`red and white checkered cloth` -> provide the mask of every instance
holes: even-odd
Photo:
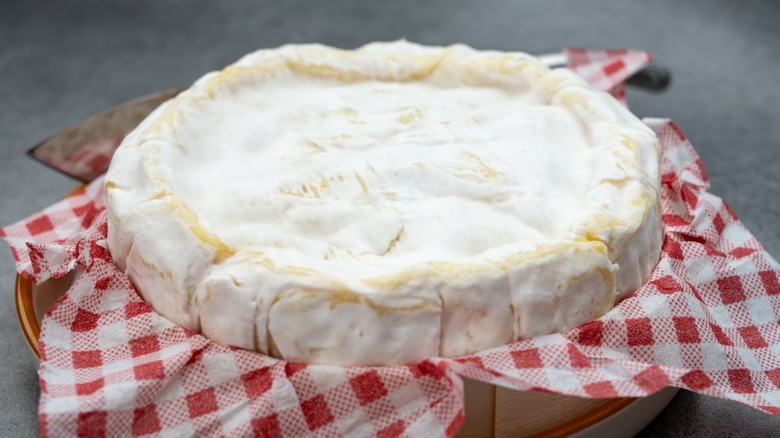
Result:
[[[595,50],[568,48],[563,51],[567,58],[569,68],[573,70],[588,81],[593,87],[609,92],[625,105],[625,95],[624,82],[635,73],[639,71],[651,61],[651,55],[645,51],[623,49]]]
[[[134,291],[126,276],[115,268],[105,247],[106,225],[101,180],[91,183],[84,191],[18,223],[0,230],[12,249],[20,274],[36,282],[63,275],[79,266],[85,270],[65,296],[56,302],[44,318],[40,344],[40,436],[107,435],[225,436],[258,435],[281,437],[304,436],[454,436],[463,421],[463,376],[520,390],[537,390],[584,397],[642,397],[670,385],[733,400],[778,415],[780,410],[780,268],[722,200],[706,191],[708,184],[701,162],[679,129],[669,120],[650,119],[645,122],[655,130],[662,143],[662,203],[666,233],[661,261],[647,284],[603,317],[566,333],[548,335],[499,347],[461,358],[432,358],[412,366],[364,368],[297,364],[272,359],[253,352],[220,346],[197,334],[174,325],[151,310]],[[619,82],[650,59],[628,56],[637,52],[597,52],[598,70]],[[621,94],[623,89],[615,82],[603,81],[599,87]]]

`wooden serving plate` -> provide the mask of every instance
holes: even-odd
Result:
[[[613,437],[630,437],[636,434],[659,414],[677,392],[677,388],[667,388],[647,398],[590,399],[535,392],[523,392],[466,379],[464,383],[465,401],[465,422],[458,434],[459,437],[564,437],[591,438],[608,436]],[[39,286],[17,275],[15,297],[19,322],[36,364],[40,360],[38,343],[42,318],[50,306],[67,291],[80,272],[74,271],[59,279],[51,279]]]

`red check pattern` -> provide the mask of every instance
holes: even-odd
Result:
[[[658,134],[662,147],[662,204],[666,234],[661,260],[648,283],[602,318],[570,331],[522,341],[459,358],[432,358],[412,366],[370,368],[305,365],[276,360],[248,351],[220,346],[197,334],[174,325],[151,310],[133,290],[127,278],[115,268],[105,247],[106,224],[100,180],[91,183],[84,191],[1,231],[12,249],[20,273],[38,283],[77,268],[85,270],[73,286],[45,315],[41,336],[40,397],[40,436],[95,436],[116,435],[147,436],[257,436],[286,437],[309,436],[454,436],[463,421],[463,376],[521,390],[538,390],[585,397],[642,397],[671,385],[729,399],[778,415],[780,409],[780,267],[721,199],[707,192],[708,180],[698,157],[679,129],[669,120],[650,119],[645,121]],[[620,66],[600,70],[622,77],[629,59]]]
[[[592,50],[569,48],[564,50],[568,60],[569,68],[576,72],[583,77],[594,87],[610,93],[625,105],[625,94],[624,81],[644,67],[651,61],[650,53],[643,51],[623,49],[599,50]]]

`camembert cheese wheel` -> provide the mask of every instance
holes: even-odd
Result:
[[[583,79],[564,69],[552,70],[528,54],[475,50],[465,46],[429,47],[402,42],[369,44],[352,52],[319,45],[292,45],[252,53],[222,71],[207,74],[175,98],[162,105],[123,141],[113,158],[105,180],[108,220],[108,246],[115,263],[127,274],[141,296],[161,315],[214,341],[297,362],[351,365],[409,364],[432,356],[457,356],[535,336],[564,331],[599,317],[645,282],[658,261],[662,239],[659,190],[659,147],[656,135],[607,93],[591,89]]]

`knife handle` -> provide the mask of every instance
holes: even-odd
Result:
[[[626,80],[626,84],[640,88],[652,92],[661,92],[668,88],[671,82],[671,73],[668,68],[655,64],[650,64],[638,72],[631,76]]]

